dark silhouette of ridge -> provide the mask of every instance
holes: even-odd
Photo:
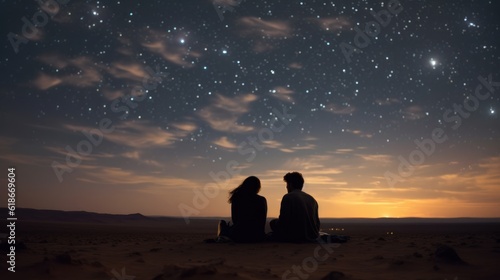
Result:
[[[72,211],[50,210],[45,210],[26,208],[16,208],[15,213],[19,221],[53,222],[74,223],[96,223],[100,224],[109,223],[118,223],[141,222],[149,222],[171,220],[178,218],[158,217],[148,217],[139,213],[129,214],[110,214],[98,213],[83,211]],[[0,212],[6,219],[9,210],[5,208],[0,208]]]
[[[117,224],[149,222],[153,224],[165,222],[175,222],[181,224],[186,223],[182,217],[154,216],[146,216],[140,213],[126,214],[115,214],[99,213],[83,211],[72,211],[52,210],[25,208],[16,208],[15,213],[19,221],[50,222],[75,223]],[[322,224],[386,224],[430,224],[453,223],[500,223],[500,218],[470,218],[466,217],[454,218],[423,218],[413,217],[391,218],[332,218],[320,217]],[[227,219],[227,217],[193,217],[189,220],[214,220]],[[0,208],[0,219],[6,220],[8,216],[8,208]],[[268,217],[268,222],[272,217]]]

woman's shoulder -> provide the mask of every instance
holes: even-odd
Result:
[[[263,196],[257,194],[256,196],[259,201],[262,201],[267,202],[266,198]]]

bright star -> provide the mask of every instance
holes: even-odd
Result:
[[[496,112],[494,108],[492,107],[490,107],[490,115],[494,115]]]
[[[431,58],[429,62],[434,69],[437,64],[437,61],[433,58]]]

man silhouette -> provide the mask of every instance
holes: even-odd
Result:
[[[269,223],[273,232],[273,238],[279,241],[292,242],[315,242],[319,236],[320,223],[318,213],[318,205],[316,200],[310,195],[302,191],[304,180],[301,173],[297,172],[293,172],[285,174],[284,179],[288,193],[283,196],[281,204],[279,219],[274,219]]]

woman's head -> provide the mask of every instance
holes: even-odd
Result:
[[[253,176],[249,176],[236,188],[232,190],[229,194],[230,194],[229,203],[232,203],[235,197],[242,195],[253,195],[257,194],[260,190],[261,189],[261,185],[260,181],[257,177]]]

